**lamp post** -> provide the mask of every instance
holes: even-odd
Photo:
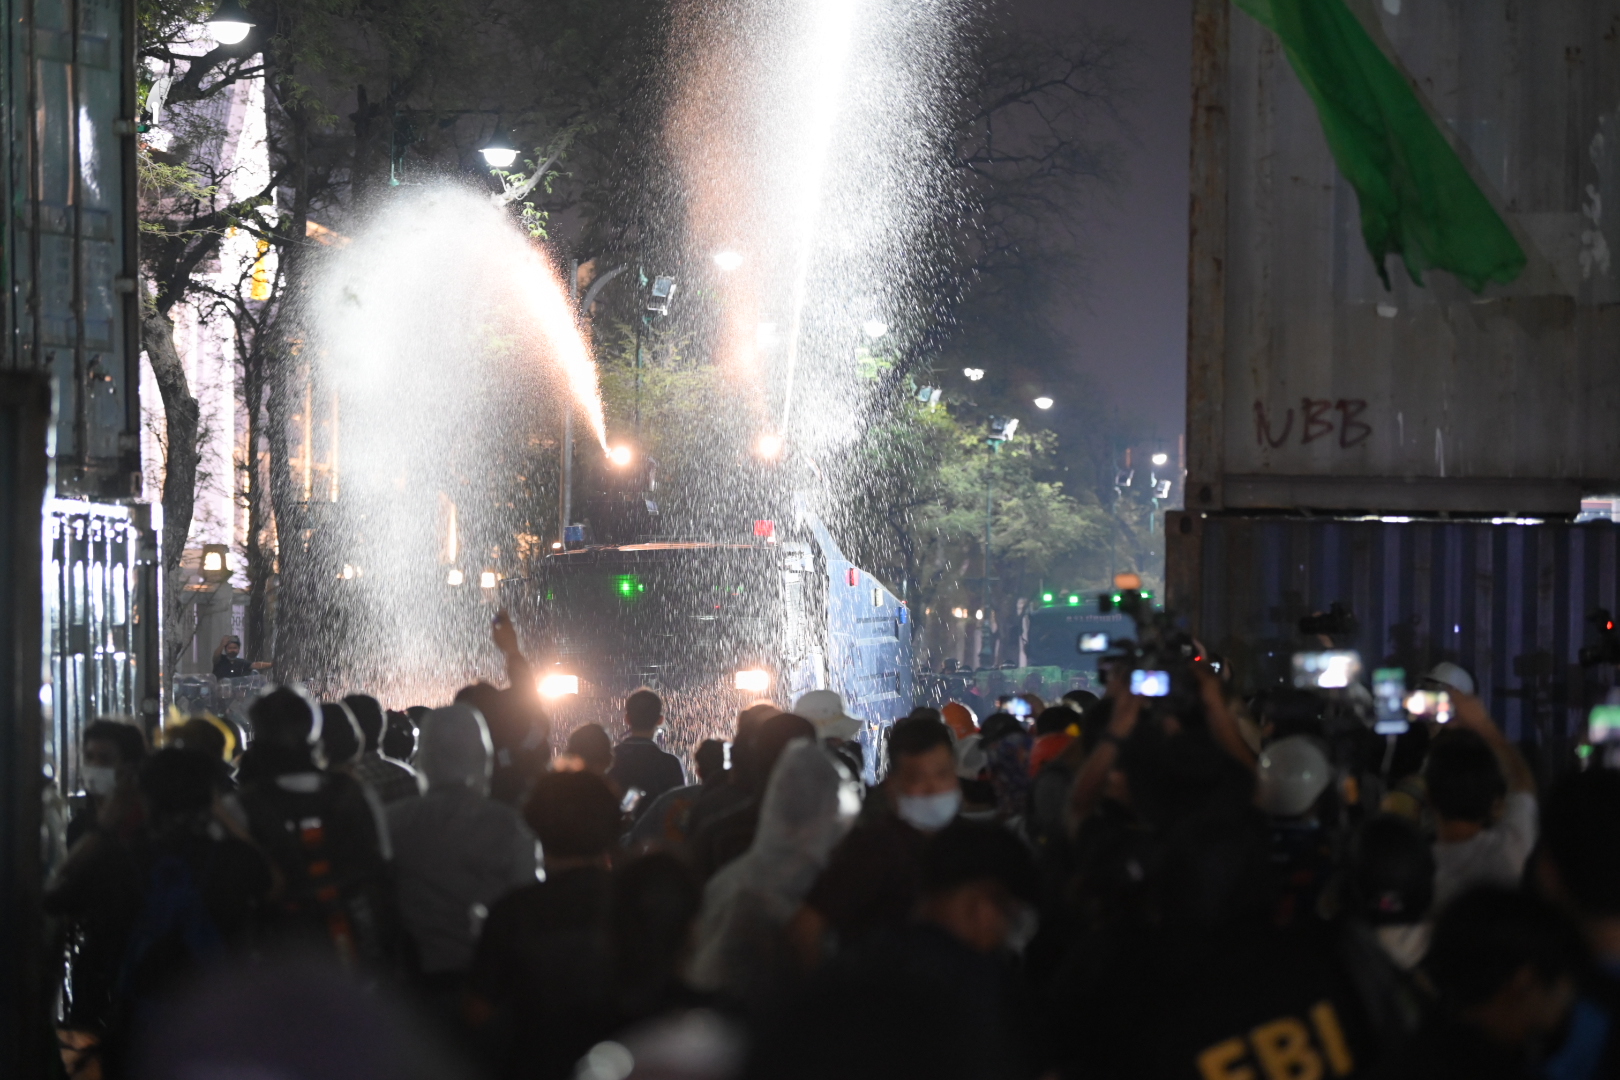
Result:
[[[572,404],[564,408],[564,427],[561,449],[560,515],[558,541],[566,550],[568,525],[571,517],[573,448]],[[571,259],[569,283],[570,310],[578,310],[579,259]]]
[[[677,289],[675,277],[664,275],[655,278],[637,323],[634,375],[634,404],[633,431],[639,437],[640,430],[640,412],[643,353],[642,349],[643,329],[649,326],[654,315],[667,316],[669,308]],[[638,268],[639,283],[642,288],[646,288],[648,283],[644,272]]]
[[[988,668],[994,660],[994,644],[989,635],[989,622],[993,619],[994,611],[990,593],[990,584],[993,579],[990,574],[993,527],[993,459],[1000,446],[1014,436],[1019,423],[1018,419],[990,416],[986,444],[985,487],[986,495],[985,529],[983,551],[983,573],[981,591],[981,609],[991,617],[980,620],[980,640],[979,668]]]

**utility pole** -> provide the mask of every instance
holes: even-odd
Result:
[[[641,310],[641,290],[645,288],[646,282],[644,272],[638,266],[637,313],[634,368],[634,392],[633,431],[639,444],[641,392],[643,357],[643,330],[646,323],[646,312]]]
[[[985,433],[985,587],[982,594],[984,606],[980,608],[985,614],[978,629],[978,666],[987,668],[996,658],[995,642],[987,636],[996,611],[990,605],[990,583],[996,579],[990,577],[990,538],[991,519],[995,513],[995,490],[991,468],[1001,444],[1012,437],[1017,430],[1017,419],[1006,416],[991,416],[990,425]]]
[[[570,400],[565,406],[564,424],[561,451],[560,516],[558,541],[566,547],[567,531],[571,516],[573,442],[572,426],[573,404]],[[579,260],[573,259],[570,266],[570,310],[577,320],[579,316],[578,305]]]
[[[993,456],[998,445],[997,440],[986,438],[985,488],[986,492],[985,529],[983,552],[983,574],[981,594],[981,609],[984,613],[984,618],[980,620],[980,668],[989,668],[994,661],[994,644],[990,635],[990,625],[994,614],[990,594],[993,509]]]

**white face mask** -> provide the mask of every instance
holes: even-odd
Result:
[[[1039,917],[1036,909],[1029,905],[1019,903],[1009,918],[1007,948],[1021,955],[1035,937],[1039,929]]]
[[[956,816],[960,808],[962,800],[960,789],[954,789],[934,795],[908,796],[899,796],[896,801],[898,814],[902,820],[923,832],[936,832],[948,825]]]
[[[115,788],[117,773],[115,768],[104,766],[87,766],[81,770],[85,790],[93,796],[104,797],[111,795]]]

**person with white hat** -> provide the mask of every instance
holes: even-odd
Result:
[[[1475,680],[1470,673],[1459,665],[1449,661],[1442,661],[1434,666],[1424,678],[1425,682],[1436,684],[1440,687],[1452,692],[1472,696],[1477,693]]]
[[[809,690],[794,702],[793,712],[811,722],[815,727],[818,739],[822,741],[850,741],[858,735],[862,727],[862,721],[845,714],[842,697],[834,690]]]

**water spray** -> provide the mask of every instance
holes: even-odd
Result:
[[[604,453],[609,452],[596,366],[581,333],[577,316],[568,303],[567,293],[550,262],[514,234],[512,238],[523,250],[513,253],[517,274],[513,286],[532,313],[536,324],[548,344],[551,357],[563,374],[571,392]]]
[[[806,121],[803,136],[803,166],[794,233],[796,246],[787,338],[781,432],[789,431],[810,271],[823,198],[823,189],[852,47],[859,0],[823,0],[815,5],[815,24],[806,42],[801,64],[808,83]]]

